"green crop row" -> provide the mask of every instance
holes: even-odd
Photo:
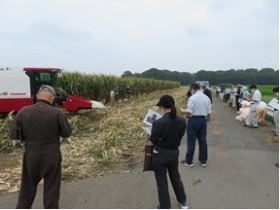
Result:
[[[131,96],[137,96],[152,93],[150,92],[161,90],[176,88],[181,87],[179,82],[166,81],[150,79],[138,78],[122,78],[114,76],[109,75],[96,75],[84,74],[76,72],[64,72],[62,76],[58,80],[58,87],[60,87],[70,94],[76,94],[93,100],[104,101],[108,102],[110,95],[110,91],[114,89],[118,93],[118,97],[123,98],[127,96],[125,90],[128,85],[131,89]]]

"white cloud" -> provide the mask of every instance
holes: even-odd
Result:
[[[278,68],[278,0],[237,0],[233,1],[223,0],[152,0],[62,0],[58,1],[52,0],[31,0],[27,1],[9,0],[1,0],[0,5],[0,43],[2,48],[0,55],[1,65],[7,66],[42,65],[54,65],[65,68],[91,72],[120,74],[127,70],[140,72],[153,67],[184,71],[197,71],[201,69],[222,69],[255,67],[259,68],[268,67]]]

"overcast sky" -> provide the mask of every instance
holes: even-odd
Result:
[[[215,70],[256,68],[271,67],[278,70],[279,62],[279,22],[278,17],[279,9],[278,0],[78,0],[0,0],[0,66],[21,67],[29,66],[38,67],[56,67],[90,73],[99,73],[120,75],[127,70],[134,72],[142,72],[152,67],[187,72],[195,72],[201,70]]]

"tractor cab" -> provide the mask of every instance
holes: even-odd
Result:
[[[53,68],[26,68],[22,69],[24,70],[26,74],[30,79],[30,86],[31,96],[34,97],[42,85],[48,85],[54,87],[56,86],[57,79],[60,74],[61,76],[61,69]]]

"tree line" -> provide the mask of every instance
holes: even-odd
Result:
[[[129,77],[150,78],[162,80],[177,81],[181,83],[181,85],[188,85],[196,81],[209,81],[210,85],[218,85],[223,83],[238,84],[236,83],[248,85],[252,84],[261,85],[279,85],[279,69],[275,70],[272,68],[264,68],[259,70],[254,68],[249,68],[244,70],[242,69],[234,70],[236,69],[212,71],[208,70],[201,70],[195,73],[183,72],[174,71],[166,70],[161,70],[156,68],[152,68],[142,73],[133,73],[129,71],[125,71],[121,77]]]

